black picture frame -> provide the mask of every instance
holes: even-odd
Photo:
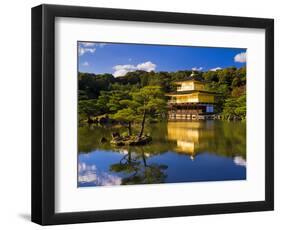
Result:
[[[41,5],[32,8],[32,207],[31,211],[33,222],[43,225],[63,224],[106,221],[185,216],[260,211],[274,210],[274,19],[269,19],[191,14],[118,9],[51,5]],[[119,20],[145,22],[202,25],[265,29],[265,78],[265,90],[266,94],[265,103],[266,116],[265,139],[265,201],[259,201],[196,205],[130,209],[64,213],[55,213],[55,48],[54,44],[55,30],[55,17],[62,17]]]

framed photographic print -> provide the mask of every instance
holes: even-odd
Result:
[[[40,5],[32,9],[32,221],[43,225],[169,217],[273,210],[274,204],[274,50],[274,19],[221,16],[85,7],[49,5]]]

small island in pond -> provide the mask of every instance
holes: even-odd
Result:
[[[79,154],[83,159],[85,138],[89,147],[89,153],[99,151],[94,158],[100,156],[106,166],[113,158],[120,158],[116,163],[100,171],[97,164],[92,183],[85,179],[85,171],[81,172],[80,180],[85,182],[78,183],[79,186],[88,186],[103,185],[98,178],[107,175],[120,177],[120,184],[124,184],[121,179],[135,178],[130,183],[138,183],[134,175],[142,174],[142,183],[147,183],[145,177],[153,167],[155,173],[163,173],[170,170],[168,161],[164,163],[162,157],[167,153],[172,160],[178,154],[187,154],[193,162],[197,154],[214,154],[218,156],[224,154],[233,159],[234,165],[228,167],[231,172],[221,177],[216,176],[196,179],[189,179],[183,175],[169,178],[174,172],[163,175],[154,175],[158,179],[157,183],[214,180],[245,179],[246,175],[245,165],[234,166],[238,158],[242,162],[246,161],[245,148],[246,132],[245,134],[246,115],[246,60],[242,60],[246,54],[246,49],[225,48],[175,47],[177,49],[200,53],[213,52],[215,56],[221,51],[225,58],[227,53],[232,58],[231,63],[239,63],[235,66],[220,67],[205,69],[201,67],[171,71],[156,70],[157,65],[150,61],[138,64],[117,65],[113,67],[113,73],[101,73],[97,74],[89,68],[91,59],[96,60],[93,56],[105,50],[125,49],[131,48],[134,52],[141,46],[148,50],[162,50],[162,54],[173,48],[171,47],[152,45],[131,45],[125,44],[78,42],[79,60],[78,85],[79,141]],[[204,135],[208,142],[194,142],[195,138],[203,132],[209,134],[209,126],[221,136],[212,135]],[[228,128],[227,122],[239,124],[230,127],[240,135],[230,138],[220,128]],[[199,134],[192,124],[202,124]],[[156,170],[157,163],[161,163],[161,169]],[[117,155],[105,157],[113,151]],[[87,128],[87,138],[82,134]],[[220,142],[210,147],[210,142],[216,142]],[[222,145],[229,150],[218,149]],[[154,184],[151,173],[149,181]],[[122,157],[124,151],[129,153]],[[87,140],[93,134],[93,139]],[[194,153],[196,146],[200,147]],[[241,145],[240,149],[234,145]],[[126,168],[123,168],[126,159]],[[194,149],[191,154],[189,149]],[[101,151],[106,153],[100,155]],[[239,57],[239,62],[235,61]],[[169,127],[174,128],[169,131]],[[227,141],[228,145],[223,142]]]

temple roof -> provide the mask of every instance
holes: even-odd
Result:
[[[196,93],[198,92],[199,93],[212,94],[219,95],[220,93],[208,91],[200,90],[189,90],[187,91],[181,91],[171,92],[166,94],[167,96],[178,95],[182,95]]]

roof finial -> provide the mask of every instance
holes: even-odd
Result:
[[[191,77],[192,77],[197,74],[195,72],[193,69],[192,72],[190,76]]]

